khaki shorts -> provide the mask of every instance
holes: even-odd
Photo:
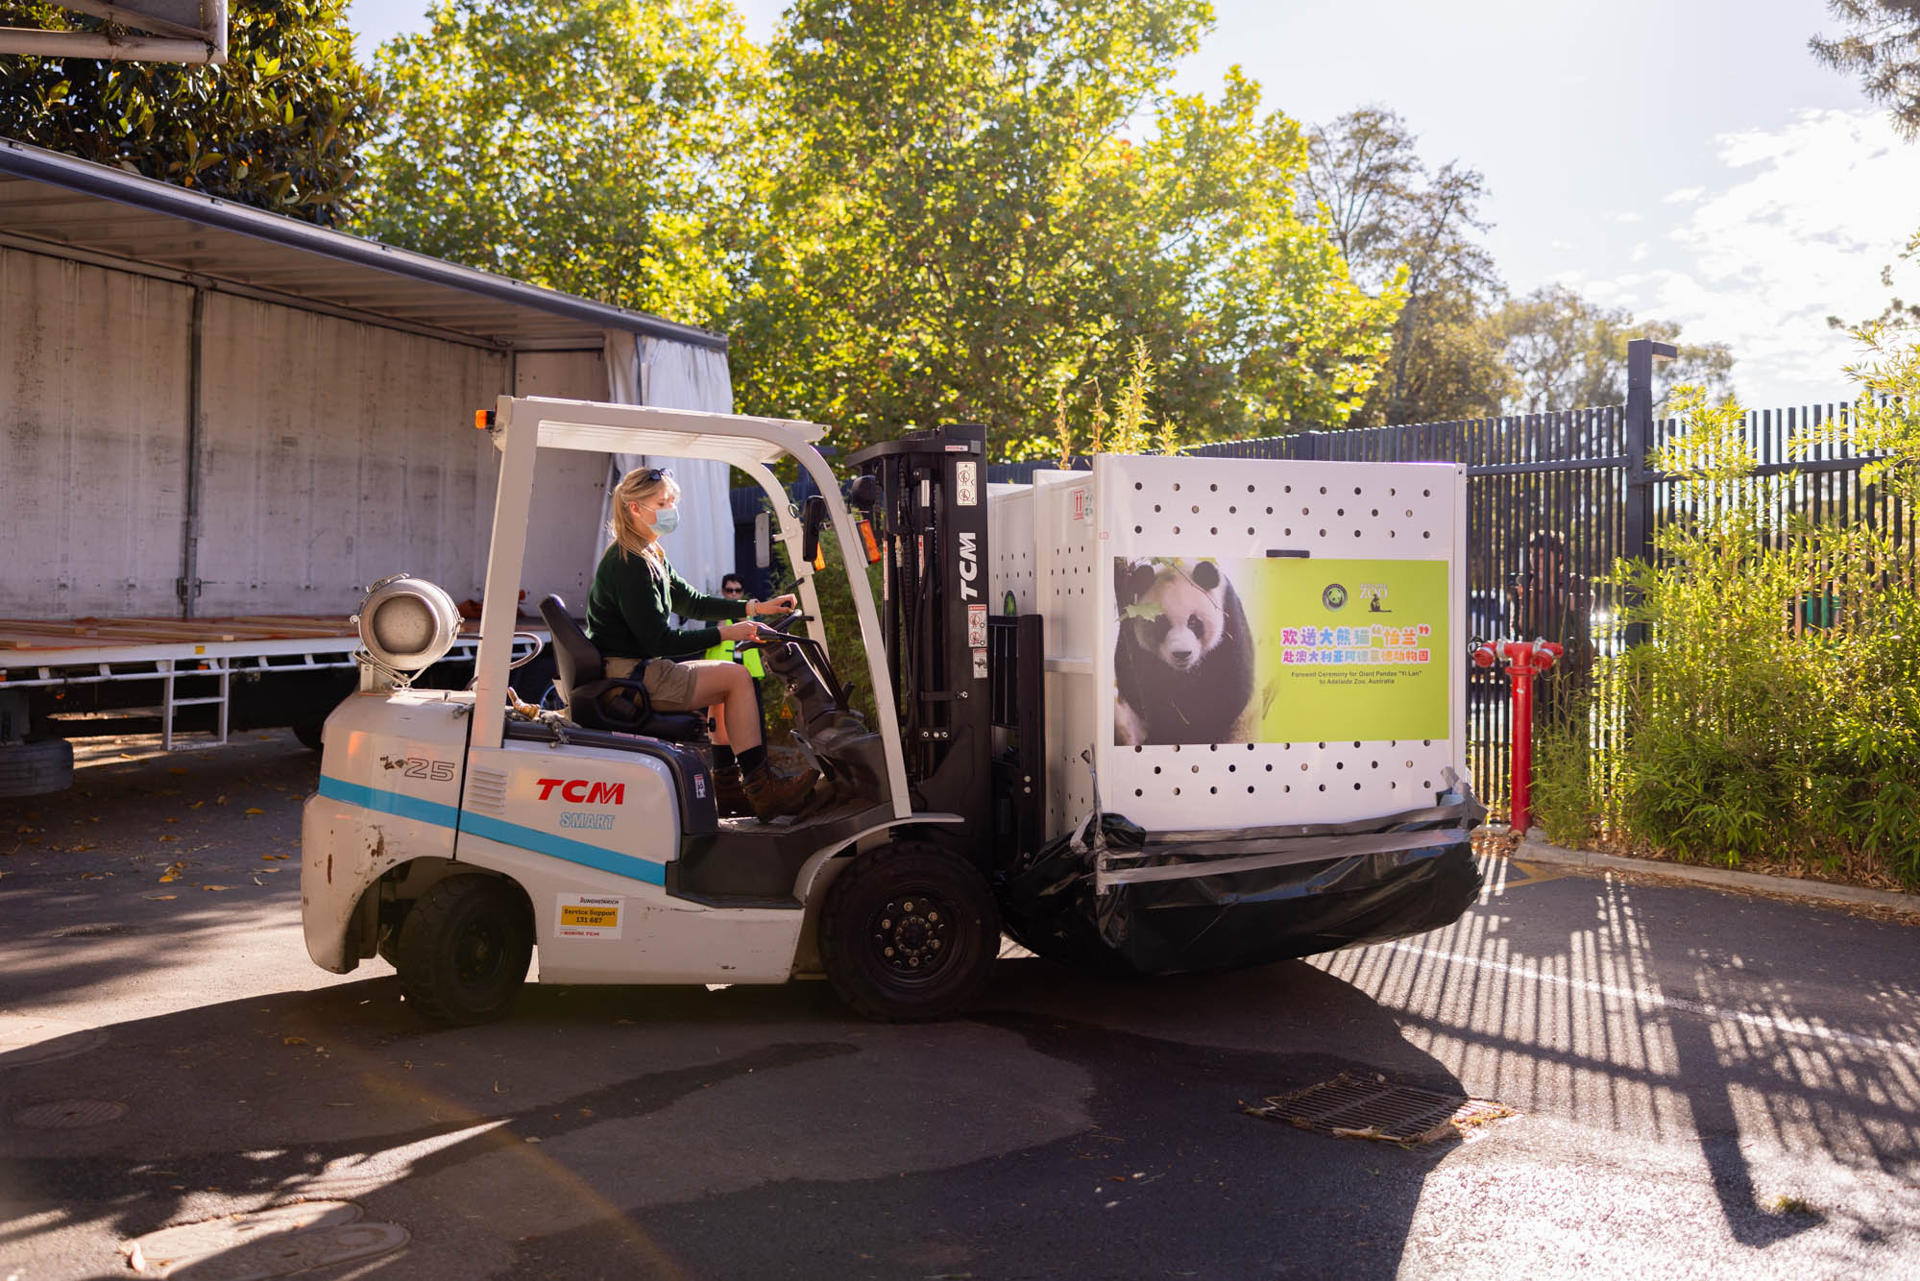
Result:
[[[693,699],[696,673],[693,667],[669,660],[645,660],[644,670],[638,678],[647,691],[655,710],[663,712],[686,712],[694,709]],[[605,660],[604,669],[607,677],[613,679],[632,679],[641,660],[611,656]]]

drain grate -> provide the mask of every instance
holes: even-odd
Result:
[[[123,1102],[99,1100],[59,1100],[27,1107],[16,1114],[14,1120],[19,1127],[35,1129],[78,1129],[105,1124],[119,1119],[127,1114],[129,1107]]]
[[[1383,1078],[1367,1079],[1344,1073],[1332,1079],[1292,1093],[1268,1097],[1262,1106],[1245,1108],[1249,1114],[1287,1122],[1304,1129],[1340,1137],[1377,1139],[1414,1147],[1514,1113],[1501,1105],[1451,1092],[1445,1093],[1388,1083]]]

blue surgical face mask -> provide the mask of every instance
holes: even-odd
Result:
[[[654,522],[653,528],[656,535],[664,536],[670,534],[677,528],[679,516],[677,506],[670,506],[653,510]]]

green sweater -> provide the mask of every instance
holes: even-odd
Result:
[[[670,612],[688,618],[736,621],[746,617],[746,602],[699,594],[666,564],[638,555],[625,555],[616,543],[608,547],[597,568],[588,597],[587,634],[604,657],[685,659],[698,657],[721,641],[718,627],[672,628],[667,620]]]

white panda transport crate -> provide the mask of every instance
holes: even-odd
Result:
[[[1044,616],[1048,839],[1071,829],[1095,808],[1091,777],[1081,753],[1090,749],[1102,807],[1152,832],[1241,830],[1286,825],[1346,824],[1459,801],[1468,795],[1465,750],[1465,468],[1446,464],[1355,463],[1154,456],[1100,456],[1090,472],[1038,472],[1030,486],[994,485],[989,501],[994,606]],[[1184,679],[1202,692],[1192,709],[1169,695]],[[1224,709],[1246,677],[1252,668],[1248,706]],[[1143,724],[1128,696],[1162,713]],[[1233,623],[1227,588],[1240,603],[1241,621]]]

